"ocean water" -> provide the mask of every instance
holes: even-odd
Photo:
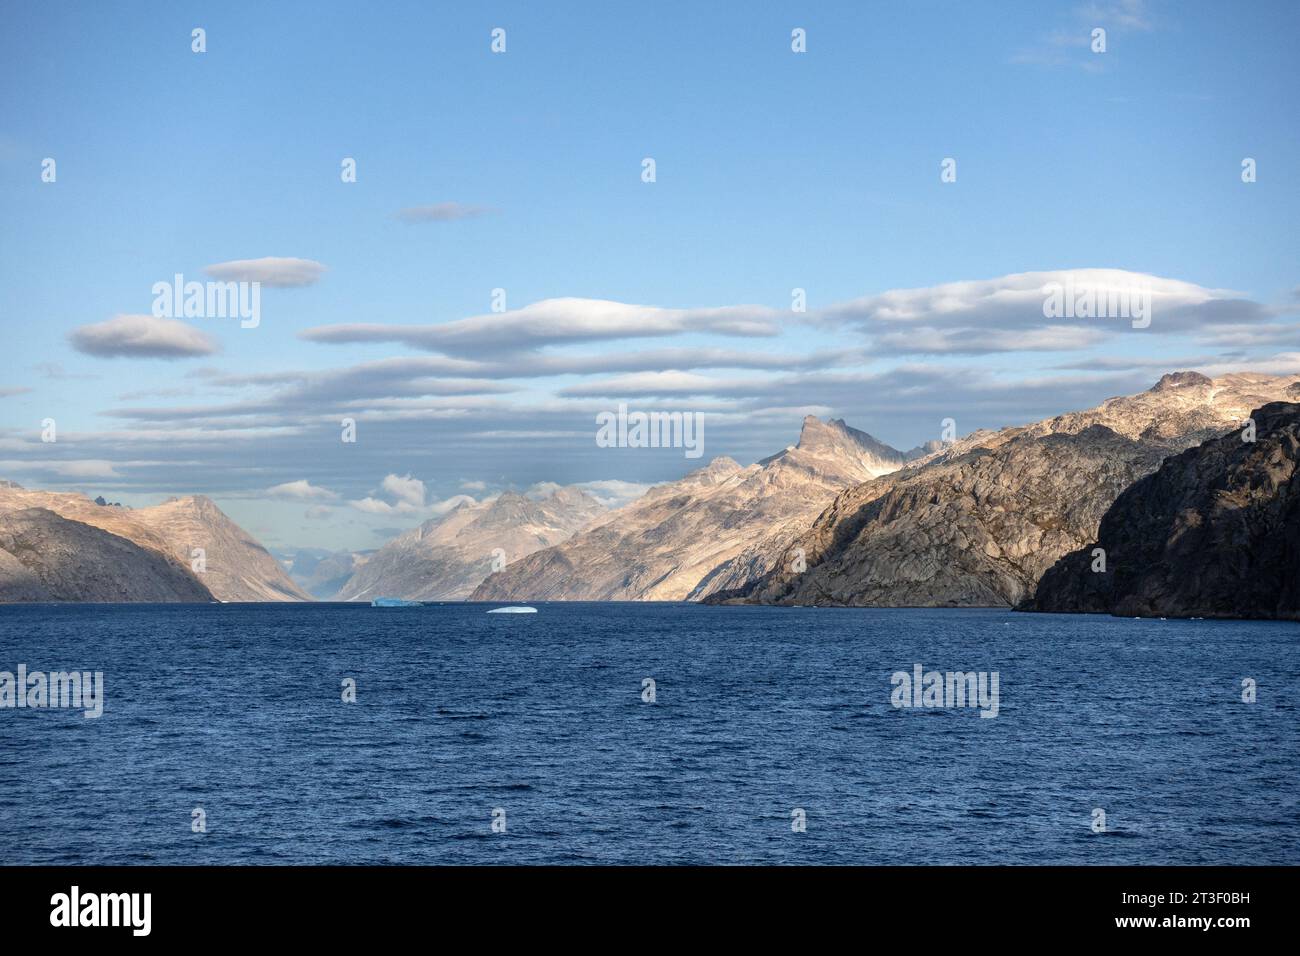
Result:
[[[0,709],[0,837],[5,863],[359,863],[472,864],[565,863],[1015,864],[1300,863],[1300,627],[1293,623],[1137,620],[966,610],[727,608],[676,604],[540,604],[538,615],[486,614],[487,604],[388,609],[340,605],[0,606],[0,671],[102,670],[106,701],[99,720],[73,710]],[[999,672],[999,713],[991,720],[972,708],[894,708],[891,673],[928,669]],[[1242,702],[1242,678],[1257,681],[1257,701]],[[346,678],[356,680],[356,703],[341,700]],[[654,679],[655,702],[643,702],[643,679]],[[197,808],[205,813],[206,833],[191,831]],[[1094,809],[1105,810],[1105,832],[1094,832]],[[794,832],[795,810],[803,810],[806,832]]]

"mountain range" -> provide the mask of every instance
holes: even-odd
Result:
[[[1230,465],[1259,496],[1236,510],[1216,511],[1210,466],[1202,466],[1184,493],[1197,508],[1146,522],[1151,535],[1191,540],[1191,512],[1220,523],[1249,511],[1291,533],[1291,518],[1268,509],[1285,509],[1287,431],[1278,408],[1300,402],[1300,377],[1240,373],[1211,378],[1195,372],[1174,372],[1139,394],[1114,397],[1093,408],[901,452],[840,421],[805,417],[797,443],[748,466],[724,456],[613,511],[576,486],[542,495],[505,492],[478,502],[469,500],[368,552],[301,552],[282,564],[203,495],[175,498],[152,508],[124,509],[70,493],[33,491],[0,481],[0,600],[369,600],[381,596],[421,600],[682,600],[736,603],[884,606],[1015,606],[1076,609],[1156,608],[1173,583],[1134,582],[1132,560],[1112,578],[1067,586],[1079,557],[1099,540],[1131,555],[1136,546],[1115,522],[1134,520],[1133,496],[1194,450],[1224,475]],[[1272,454],[1268,467],[1210,451],[1254,413],[1265,417],[1256,454]],[[1275,562],[1294,560],[1248,535],[1240,540]]]
[[[813,416],[805,417],[798,443],[748,467],[723,457],[677,481],[658,486],[560,545],[535,553],[486,578],[473,593],[472,600],[696,600],[767,571],[771,558],[844,488],[893,471],[924,450],[902,453],[837,420],[823,422]]]
[[[840,604],[866,606],[1012,606],[1032,594],[1040,576],[1065,554],[1093,540],[1103,514],[1126,487],[1158,468],[1163,459],[1239,426],[1259,404],[1300,396],[1300,376],[1233,374],[1213,379],[1192,371],[1168,374],[1146,392],[1109,399],[1093,409],[1065,414],[1028,425],[974,433],[893,474],[858,485],[843,492],[774,562],[769,574],[713,599],[747,603]]]

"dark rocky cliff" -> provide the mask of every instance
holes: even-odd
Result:
[[[1101,520],[1096,542],[1063,557],[1044,575],[1033,598],[1022,605],[1025,610],[1110,613],[1127,616],[1180,616],[1300,619],[1300,480],[1296,462],[1300,455],[1300,404],[1276,401],[1254,411],[1255,441],[1245,441],[1240,429],[1167,459],[1157,471],[1142,479],[1120,495]],[[1105,551],[1105,572],[1093,571],[1095,547]]]

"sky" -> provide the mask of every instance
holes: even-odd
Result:
[[[655,3],[2,3],[0,21],[0,476],[30,487],[77,491],[140,507],[180,494],[207,494],[271,548],[366,549],[469,498],[578,483],[612,505],[725,454],[747,464],[796,442],[802,416],[838,417],[903,450],[939,437],[946,418],[959,433],[1023,423],[1149,387],[1168,370],[1300,372],[1300,5],[1288,2]],[[598,446],[596,416],[620,406],[702,415],[705,451]],[[156,315],[156,283],[258,282],[258,318]],[[1113,316],[1044,315],[1045,290],[1054,286],[1150,295],[1149,324]]]

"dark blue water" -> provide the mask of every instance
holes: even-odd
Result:
[[[0,607],[0,670],[102,670],[107,700],[102,719],[64,710],[0,710],[0,839],[6,863],[1232,863],[1300,863],[1299,625],[1273,622],[1145,621],[984,611],[731,608],[667,605],[541,605],[537,615],[489,615],[475,604],[392,610],[340,605]],[[890,674],[919,662],[932,669],[999,671],[1000,715],[983,720],[974,709],[898,710],[890,705]],[[1241,678],[1258,681],[1258,701],[1241,702]],[[341,702],[341,680],[357,679],[357,703]],[[207,833],[191,833],[192,809],[206,812]],[[656,703],[641,701],[644,677],[656,680]],[[807,832],[791,832],[793,809],[806,811]],[[1106,833],[1092,832],[1094,807],[1106,810]],[[506,833],[491,831],[496,808],[505,810]]]

